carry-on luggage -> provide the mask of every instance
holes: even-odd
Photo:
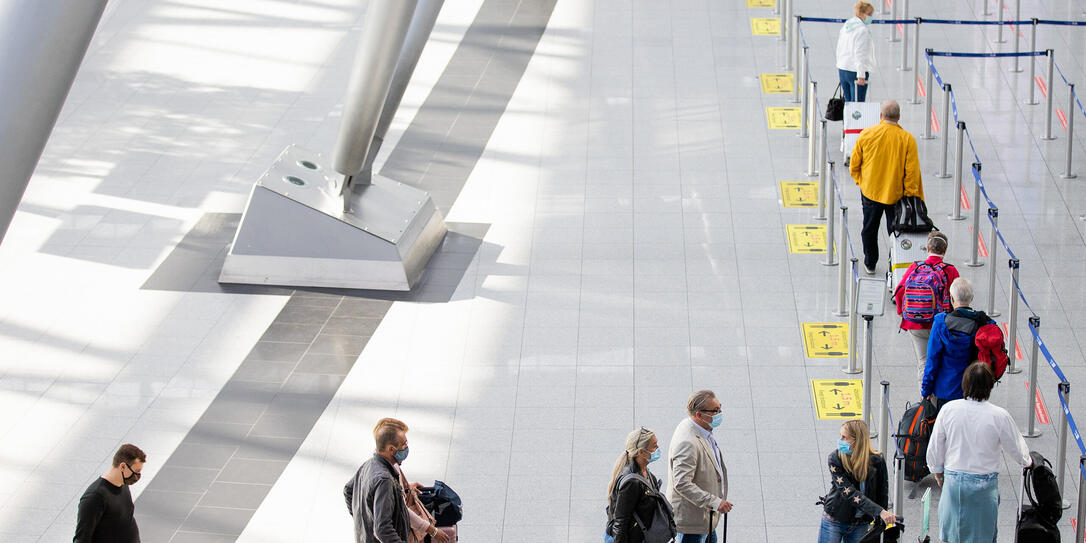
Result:
[[[1021,492],[1020,507],[1016,527],[1016,543],[1060,543],[1060,533],[1057,526],[1062,514],[1062,499],[1059,494],[1058,484],[1049,462],[1039,453],[1031,451],[1032,465],[1023,469],[1023,487]],[[1030,505],[1026,505],[1027,498]]]
[[[844,102],[843,120],[844,125],[841,149],[846,167],[850,164],[851,157],[855,143],[863,129],[880,123],[881,107],[879,102]]]
[[[450,536],[451,541],[457,541],[457,532],[456,525],[463,517],[462,501],[458,494],[443,482],[435,480],[432,487],[420,487],[419,492],[419,500],[435,519],[435,526]]]
[[[897,286],[908,269],[914,262],[921,262],[927,259],[926,245],[928,232],[904,232],[890,235],[888,239],[890,247],[888,254],[888,267],[887,282],[888,290],[892,293]]]
[[[926,461],[926,451],[935,421],[936,411],[934,404],[927,398],[918,403],[908,405],[899,423],[898,431],[894,436],[897,440],[897,445],[904,455],[904,463],[905,479],[915,482],[920,481],[930,473]]]
[[[903,518],[898,516],[896,522],[888,527],[881,518],[877,518],[869,525],[867,530],[858,543],[898,543],[901,535],[904,530]]]

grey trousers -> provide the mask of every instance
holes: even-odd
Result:
[[[930,334],[930,329],[915,329],[908,331],[912,339],[915,354],[917,359],[918,369],[918,386],[922,382],[927,356],[927,347]]]

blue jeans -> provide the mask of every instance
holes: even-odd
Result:
[[[940,536],[945,541],[995,542],[997,535],[998,508],[1000,500],[998,492],[998,473],[982,475],[968,474],[946,470],[938,510],[940,526]]]
[[[818,543],[858,543],[867,530],[868,524],[846,524],[837,522],[823,516],[821,523]]]
[[[714,532],[709,534],[677,534],[676,543],[717,543],[717,534]]]
[[[840,83],[842,88],[845,101],[850,101],[865,102],[868,85],[860,85],[856,84],[857,76],[857,72],[838,69]],[[865,72],[865,77],[869,85],[869,72]],[[857,92],[855,98],[853,94],[854,85]]]

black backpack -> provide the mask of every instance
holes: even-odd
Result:
[[[1039,543],[1060,542],[1060,536],[1057,524],[1062,516],[1062,499],[1060,495],[1057,480],[1049,462],[1039,453],[1031,451],[1032,465],[1023,470],[1025,493],[1030,505],[1023,505],[1016,528],[1018,543]]]
[[[898,433],[893,435],[897,440],[897,445],[904,455],[904,462],[905,478],[910,481],[916,482],[921,480],[930,473],[926,461],[926,452],[928,444],[935,421],[936,411],[934,404],[927,398],[918,403],[909,404],[899,423]]]
[[[463,517],[462,501],[458,494],[441,481],[435,481],[433,487],[420,487],[419,492],[419,500],[434,517],[436,526],[441,527],[455,526]]]

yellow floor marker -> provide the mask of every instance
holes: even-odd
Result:
[[[747,7],[775,7],[776,3],[776,0],[746,0]]]
[[[790,252],[794,254],[813,253],[825,253],[826,247],[826,230],[825,225],[786,225],[786,230]]]
[[[789,73],[762,73],[760,77],[763,93],[770,94],[793,94],[793,74]]]
[[[811,386],[817,419],[852,419],[862,417],[862,405],[863,391],[862,380],[823,380],[811,379]]]
[[[800,124],[801,116],[799,107],[766,107],[768,125],[770,129],[800,129]]]
[[[751,24],[752,34],[756,36],[780,36],[780,20],[777,18],[751,18]]]
[[[829,322],[825,323],[802,323],[802,328],[806,357],[811,358],[843,358],[848,356],[848,350],[849,336],[848,323]]]
[[[818,206],[819,187],[817,182],[809,181],[781,181],[780,186],[781,200],[783,207],[792,208],[807,208]]]

